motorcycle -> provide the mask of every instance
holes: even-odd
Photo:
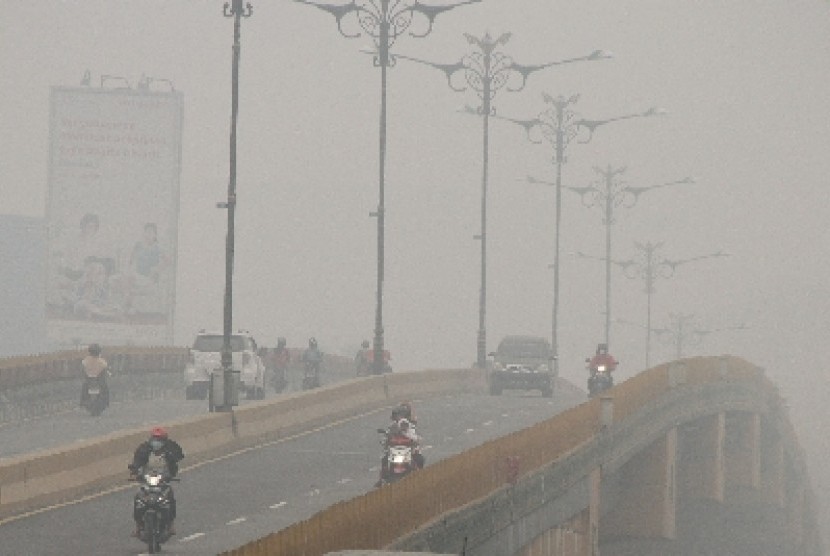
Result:
[[[588,387],[589,397],[593,397],[602,392],[613,387],[613,378],[611,375],[611,371],[604,365],[598,365],[593,371],[591,375],[588,379]]]
[[[304,369],[304,375],[302,383],[302,390],[308,390],[322,386],[321,385],[320,378],[320,362],[306,361]]]
[[[84,406],[92,416],[100,416],[104,410],[108,405],[108,401],[104,385],[100,379],[95,378],[91,378],[87,380],[85,387],[86,389],[86,394],[84,402]]]
[[[381,462],[381,476],[377,486],[393,483],[403,478],[419,467],[414,462],[417,447],[413,440],[406,436],[392,433],[380,428],[376,431],[384,437],[379,441],[384,450]]]
[[[142,514],[143,524],[139,538],[142,542],[146,542],[149,554],[155,554],[161,550],[161,544],[167,541],[171,535],[169,530],[170,520],[170,493],[171,489],[169,482],[179,479],[166,477],[160,470],[149,470],[133,480],[140,481],[139,491],[134,500],[134,513]]]

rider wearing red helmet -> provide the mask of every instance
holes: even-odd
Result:
[[[128,465],[132,478],[137,477],[147,467],[163,468],[163,474],[170,478],[175,477],[178,472],[178,462],[184,458],[184,453],[180,445],[170,438],[165,428],[158,426],[151,430],[150,438],[139,445],[135,451],[132,463]],[[176,504],[172,488],[169,488],[170,514],[169,533],[175,534],[174,522],[176,515]],[[133,536],[140,536],[140,531],[143,526],[143,512],[139,511],[140,505],[134,503],[134,519],[137,525]],[[136,500],[141,495],[137,493]]]

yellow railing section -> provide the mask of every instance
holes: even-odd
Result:
[[[600,428],[600,399],[593,399],[528,428],[489,442],[429,466],[400,482],[333,505],[308,519],[228,552],[221,556],[321,556],[332,551],[355,549],[378,550],[426,525],[446,512],[457,509],[489,495],[521,476],[561,459],[591,439]],[[622,420],[670,389],[668,364],[650,369],[615,387],[611,392],[614,399],[614,421]],[[761,370],[742,359],[731,357],[700,357],[683,360],[685,384],[699,384],[716,381],[764,381]]]

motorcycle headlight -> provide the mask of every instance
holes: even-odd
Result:
[[[604,365],[600,365],[597,367],[597,371],[599,372],[603,372],[606,370],[606,366]]]

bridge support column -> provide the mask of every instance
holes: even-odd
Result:
[[[589,479],[590,490],[588,507],[578,514],[574,516],[563,525],[549,530],[534,539],[532,543],[524,547],[518,556],[599,556],[599,524],[601,477],[601,469],[597,468],[591,472]]]
[[[722,503],[724,499],[725,473],[724,466],[724,446],[726,431],[724,413],[699,419],[682,427],[679,432],[679,458],[678,483],[682,498],[697,498],[710,499]]]
[[[774,425],[768,421],[764,421],[761,440],[761,483],[762,495],[768,503],[773,504],[779,508],[783,508],[785,503],[785,480],[784,476],[785,462],[784,447],[780,433]]]
[[[736,492],[749,490],[758,492],[761,482],[761,417],[758,413],[738,412],[731,412],[726,415],[725,439],[724,448],[724,461],[725,483],[731,492]]]
[[[637,454],[619,470],[619,483],[622,489],[617,506],[603,518],[601,529],[603,538],[626,537],[655,538],[675,539],[676,535],[676,505],[677,497],[676,478],[678,435],[677,429],[673,428],[661,439],[656,441],[649,447]]]

